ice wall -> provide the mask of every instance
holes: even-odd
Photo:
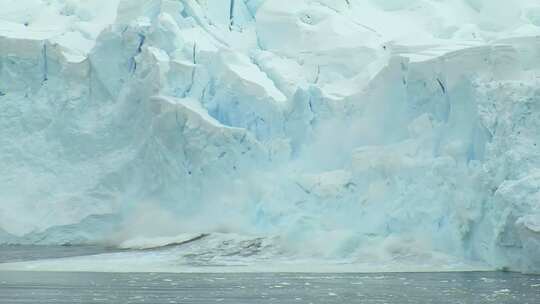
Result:
[[[5,1],[0,17],[0,241],[16,243],[94,243],[121,244],[137,238],[161,238],[181,234],[216,233],[268,239],[275,257],[286,254],[327,260],[344,259],[351,263],[362,262],[449,260],[486,262],[495,267],[539,272],[540,228],[539,121],[540,7],[535,1],[454,1],[222,0]]]

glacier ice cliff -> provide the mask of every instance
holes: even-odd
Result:
[[[490,267],[528,272],[540,272],[540,38],[540,6],[536,1],[442,0],[175,0],[4,0],[0,5],[0,243],[41,244],[115,244],[180,235],[210,234],[205,247],[242,260],[265,251],[267,260],[283,256],[355,263],[450,261],[487,263]]]

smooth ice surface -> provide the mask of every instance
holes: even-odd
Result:
[[[112,258],[131,271],[143,266],[183,269],[195,265],[271,265],[289,260],[325,269],[326,265],[346,264],[379,269],[476,269],[478,265],[529,272],[540,272],[540,66],[540,4],[534,0],[497,1],[489,0],[237,0],[233,1],[175,0],[5,0],[0,6],[0,243],[25,244],[95,244],[127,249],[147,249],[173,244],[182,245],[154,253],[114,253]],[[105,267],[91,257],[37,266],[56,270]]]

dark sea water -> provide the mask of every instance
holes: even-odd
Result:
[[[414,303],[503,303],[536,304],[540,303],[540,277],[512,273],[482,272],[456,273],[402,273],[380,274],[286,274],[282,273],[268,274],[179,274],[157,273],[65,273],[43,272],[0,272],[0,303],[170,303],[225,303],[229,304],[254,303],[385,303],[393,304]]]
[[[123,251],[102,246],[57,246],[35,245],[0,245],[0,263],[11,262],[17,262],[44,259],[70,257],[90,255],[113,252]]]

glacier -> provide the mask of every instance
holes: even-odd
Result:
[[[334,262],[341,270],[354,269],[354,265],[377,265],[372,269],[399,270],[401,266],[444,270],[472,265],[526,272],[540,272],[540,87],[540,4],[534,0],[292,0],[4,0],[0,5],[0,244],[102,244],[122,248],[144,249],[188,241],[188,245],[148,257],[148,264],[187,265],[263,265],[280,260],[288,270],[299,260],[323,269]],[[122,259],[124,253],[112,254],[110,264],[138,265],[144,252]],[[88,260],[74,259],[75,266]]]

